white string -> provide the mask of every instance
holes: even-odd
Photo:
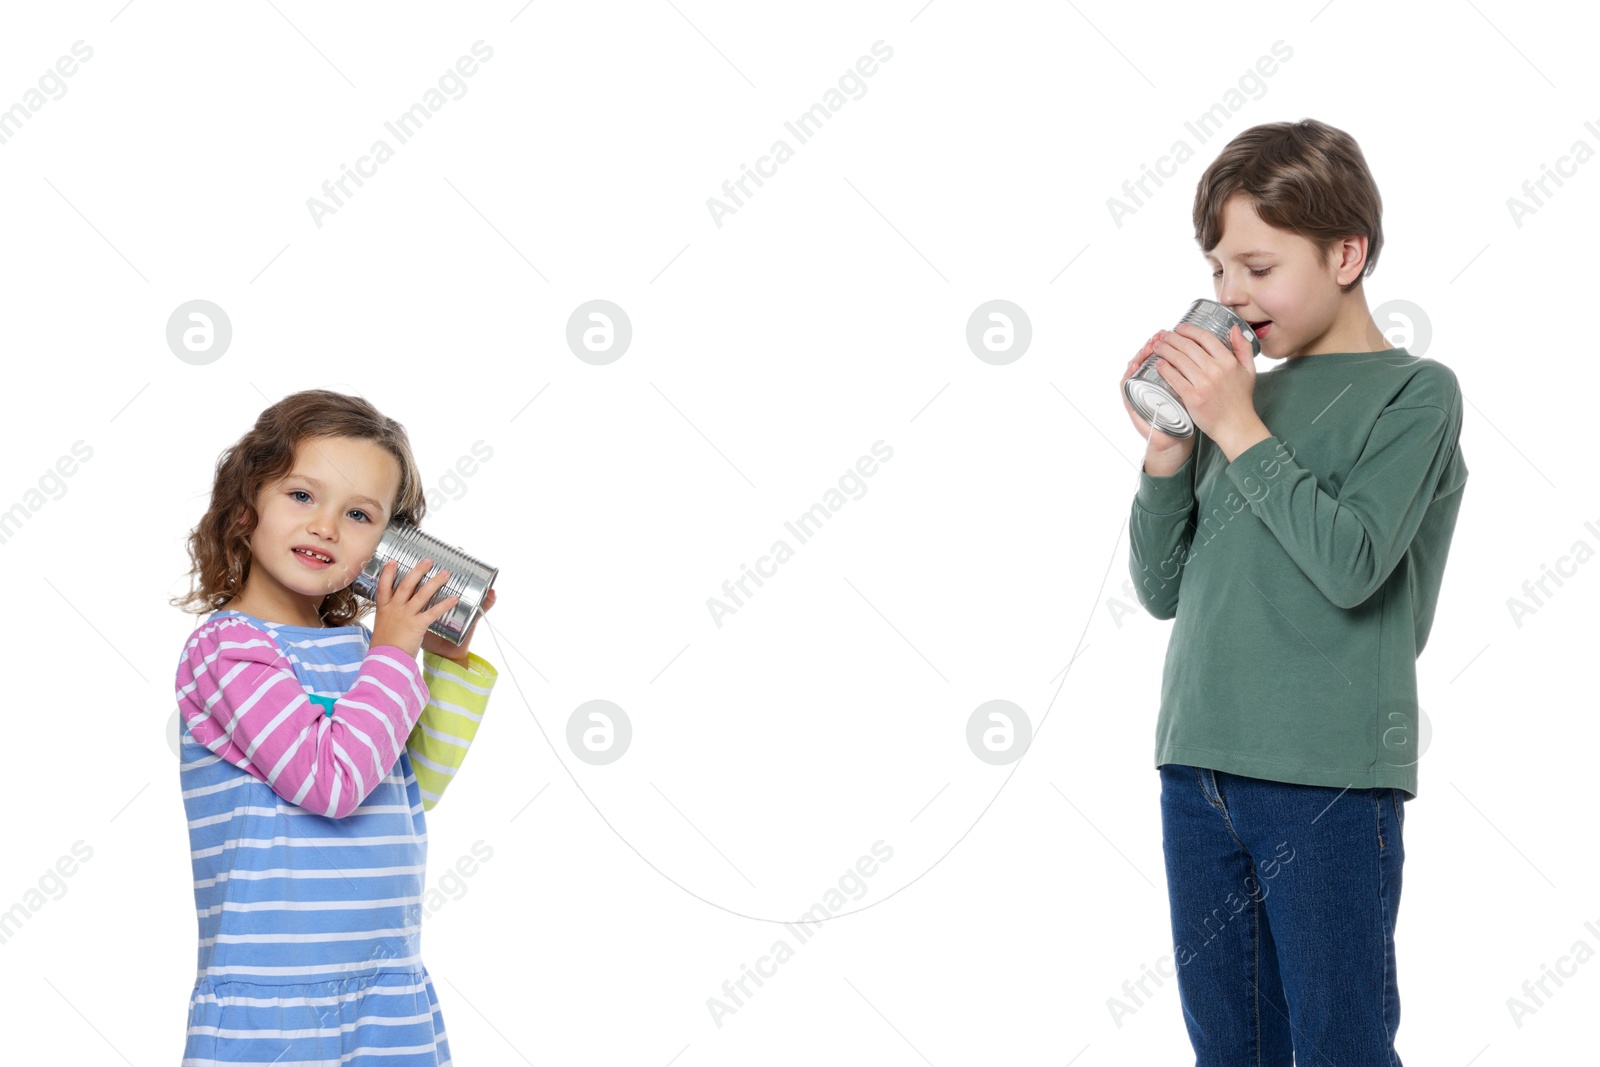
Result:
[[[1150,432],[1147,436],[1146,441],[1146,457],[1148,457],[1149,451],[1149,446],[1155,431],[1154,421],[1150,421]],[[1143,459],[1141,459],[1140,472],[1144,474],[1143,467]]]
[[[1125,514],[1088,616],[1057,687],[1033,731],[1028,748],[1013,762],[1000,786],[967,828],[934,862],[917,875],[879,899],[855,909],[817,919],[808,912],[795,919],[772,918],[744,913],[703,896],[665,872],[623,835],[588,794],[553,742],[518,682],[502,646],[495,626],[485,615],[481,618],[500,652],[501,669],[508,676],[555,759],[596,814],[613,834],[659,876],[686,894],[703,903],[740,918],[772,924],[799,923],[809,925],[840,919],[877,907],[910,888],[935,869],[962,844],[999,798],[1039,737],[1083,647],[1083,641],[1092,622],[1094,607],[1100,603],[1128,520]],[[1151,431],[1146,440],[1147,449],[1156,427],[1151,423]]]
[[[1156,430],[1154,414],[1152,411],[1152,417],[1147,420],[1150,427],[1150,431],[1146,438],[1146,449],[1145,456],[1141,458],[1139,466],[1139,472],[1141,475],[1145,473],[1144,466],[1145,459],[1149,457],[1149,446],[1154,434]],[[1136,479],[1136,490],[1142,483],[1142,479]]]

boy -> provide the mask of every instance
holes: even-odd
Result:
[[[1257,377],[1250,347],[1234,329],[1230,347],[1190,324],[1154,335],[1127,366],[1124,380],[1152,353],[1199,430],[1186,440],[1156,432],[1123,398],[1133,424],[1148,444],[1130,519],[1130,569],[1142,605],[1157,619],[1175,619],[1165,661],[1156,737],[1165,860],[1182,1010],[1199,1067],[1246,1062],[1401,1066],[1393,1044],[1400,1017],[1393,941],[1402,875],[1404,802],[1417,793],[1418,710],[1415,664],[1430,630],[1467,471],[1458,447],[1463,400],[1451,369],[1389,345],[1368,312],[1360,279],[1374,269],[1382,243],[1380,197],[1357,144],[1343,131],[1309,120],[1254,126],[1230,142],[1200,179],[1193,214],[1197,239],[1213,273],[1217,299],[1251,324],[1273,368]]]

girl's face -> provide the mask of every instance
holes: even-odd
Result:
[[[401,474],[396,458],[373,442],[345,437],[307,437],[298,442],[291,474],[262,488],[255,505],[258,521],[250,536],[251,568],[245,588],[229,607],[284,625],[322,626],[318,608],[325,596],[350,586],[375,552],[398,496]]]
[[[1223,208],[1223,234],[1217,246],[1205,255],[1212,271],[1217,300],[1256,328],[1262,356],[1280,360],[1334,349],[1346,339],[1334,330],[1341,310],[1339,283],[1351,280],[1364,252],[1353,238],[1345,247],[1336,246],[1326,262],[1315,244],[1300,235],[1271,226],[1257,215],[1251,200],[1242,194],[1231,197]]]

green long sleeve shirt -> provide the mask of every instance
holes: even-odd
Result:
[[[1396,787],[1415,797],[1420,723],[1415,665],[1429,634],[1468,470],[1458,447],[1463,404],[1456,376],[1446,365],[1396,349],[1295,357],[1255,377],[1254,407],[1272,434],[1229,460],[1203,432],[1182,468],[1163,478],[1141,471],[1130,518],[1130,571],[1141,604],[1157,619],[1175,619],[1166,653],[1156,734],[1155,764],[1180,763],[1276,781],[1335,787]]]

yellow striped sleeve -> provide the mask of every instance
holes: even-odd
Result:
[[[498,673],[488,661],[469,651],[467,665],[462,665],[431,652],[422,653],[424,679],[429,692],[429,699],[406,743],[425,812],[435,806],[459,769],[480,724]]]

